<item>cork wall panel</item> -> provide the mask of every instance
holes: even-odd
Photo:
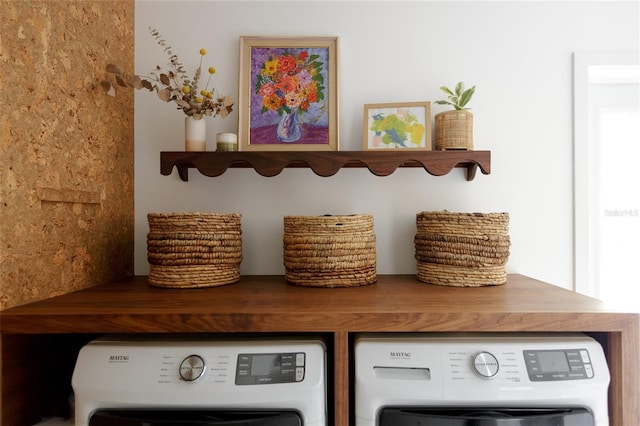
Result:
[[[107,96],[100,87],[105,65],[111,61],[133,70],[134,1],[53,1],[0,1],[0,100],[2,105],[0,138],[0,309],[6,308],[91,286],[133,274],[134,206],[133,94],[121,91],[117,99]]]

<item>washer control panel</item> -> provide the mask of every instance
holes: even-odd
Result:
[[[198,355],[190,355],[183,360],[180,365],[179,370],[179,374],[182,380],[189,382],[195,381],[202,377],[205,371],[206,367],[205,363],[203,358]]]
[[[497,358],[489,352],[483,351],[472,356],[472,364],[474,373],[481,377],[486,378],[491,378],[495,376],[498,372],[499,368],[499,364]]]
[[[294,353],[242,353],[238,355],[235,382],[236,385],[246,385],[301,382],[305,378],[306,358],[305,352],[296,352]]]
[[[590,379],[594,377],[594,370],[588,349],[582,349],[539,350],[524,350],[523,354],[527,371],[531,381],[552,381],[573,380]]]

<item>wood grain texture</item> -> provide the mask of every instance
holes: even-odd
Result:
[[[381,275],[375,285],[351,288],[317,288],[288,285],[282,276],[243,276],[238,284],[204,289],[167,289],[150,286],[146,277],[138,277],[90,288],[0,312],[0,333],[11,335],[62,334],[83,336],[99,333],[184,333],[188,332],[229,333],[289,333],[294,332],[333,334],[333,399],[330,409],[337,426],[350,425],[350,338],[359,332],[587,332],[604,344],[612,375],[610,390],[610,416],[612,425],[640,425],[638,356],[640,331],[638,314],[612,311],[598,300],[520,275],[509,275],[506,285],[474,288],[444,287],[420,283],[414,275]]]
[[[467,180],[473,180],[477,167],[485,174],[490,174],[490,151],[424,151],[399,150],[395,151],[356,151],[300,152],[289,151],[273,152],[161,152],[161,174],[169,176],[175,166],[182,180],[188,180],[188,169],[194,168],[206,176],[213,177],[221,175],[230,167],[252,168],[262,176],[271,177],[280,174],[284,168],[299,167],[310,167],[315,174],[324,177],[332,176],[342,168],[365,167],[376,176],[388,176],[400,167],[422,167],[429,173],[436,176],[444,175],[459,167],[467,169]]]
[[[333,397],[334,401],[333,409],[334,421],[334,425],[344,425],[353,424],[350,420],[349,393],[350,387],[344,385],[350,383],[349,368],[350,363],[349,340],[349,334],[346,332],[336,332],[334,336],[334,380],[336,384],[342,384],[334,386],[334,393]]]
[[[598,324],[605,329],[618,331],[626,314],[609,312],[598,300],[518,275],[510,275],[507,285],[475,288],[459,288],[435,286],[419,282],[414,275],[382,276],[373,285],[353,288],[321,289],[288,285],[282,276],[243,276],[239,283],[223,287],[199,289],[166,289],[149,286],[146,277],[137,277],[95,287],[3,311],[1,329],[3,333],[27,333],[164,332],[241,332],[250,329],[257,332],[301,331],[307,332],[330,331],[522,331],[545,330],[574,331]],[[297,317],[294,323],[289,317]]]

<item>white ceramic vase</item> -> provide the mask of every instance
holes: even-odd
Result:
[[[199,119],[195,119],[192,117],[185,117],[185,151],[206,151],[206,122],[204,118]]]

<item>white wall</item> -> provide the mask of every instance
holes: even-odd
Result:
[[[415,273],[413,246],[416,212],[429,210],[509,212],[512,246],[507,271],[531,276],[567,288],[573,288],[572,52],[581,51],[639,50],[639,2],[481,2],[353,2],[137,1],[136,6],[136,72],[144,75],[166,59],[147,30],[149,26],[158,29],[186,66],[195,69],[202,46],[208,50],[206,65],[216,66],[215,87],[237,99],[239,35],[334,35],[340,38],[339,69],[340,150],[361,150],[363,104],[442,99],[438,87],[462,80],[478,87],[470,105],[475,116],[475,149],[492,150],[492,173],[467,182],[461,169],[437,178],[419,169],[399,169],[389,177],[379,178],[362,169],[344,169],[331,178],[320,178],[308,169],[288,169],[274,178],[263,178],[250,169],[231,169],[218,178],[207,178],[192,169],[188,183],[159,173],[159,151],[183,150],[183,114],[148,93],[136,93],[135,132],[136,274],[147,274],[146,250],[147,212],[185,211],[240,212],[243,216],[243,274],[282,274],[282,218],[286,215],[373,213],[377,238],[378,274]],[[208,141],[213,147],[216,132],[237,132],[237,112],[227,118],[208,119]],[[433,115],[445,107],[432,105]]]

